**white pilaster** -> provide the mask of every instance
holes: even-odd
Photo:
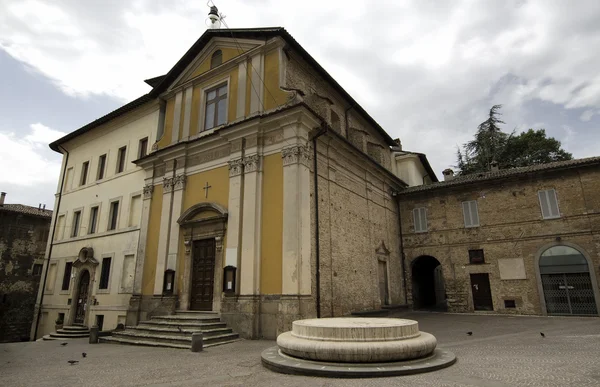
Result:
[[[173,188],[173,170],[169,167],[163,179],[163,191],[161,215],[159,236],[156,269],[155,275],[154,292],[155,296],[163,293],[163,287],[164,273],[166,269],[169,243],[170,222],[171,210],[171,204]],[[161,200],[159,197],[157,200]]]
[[[172,135],[172,143],[176,143],[178,140],[180,123],[183,94],[181,91],[176,94],[175,99],[174,114],[173,118]]]
[[[185,89],[184,106],[184,118],[182,134],[182,139],[189,137],[192,106],[193,87],[191,86]]]
[[[260,293],[260,247],[261,225],[262,183],[262,158],[258,153],[244,157],[244,191],[243,208],[242,243],[240,277],[240,294],[246,295]]]
[[[283,249],[282,276],[282,293],[290,295],[294,294],[310,294],[311,288],[310,263],[310,182],[309,163],[311,158],[309,145],[296,145],[282,149],[283,167]]]
[[[242,180],[243,162],[240,156],[242,152],[238,152],[237,157],[229,161],[230,182],[228,205],[227,243],[225,253],[225,266],[229,266],[238,267],[238,259],[240,239],[241,215]]]
[[[243,62],[238,65],[238,88],[237,92],[238,94],[236,114],[236,119],[245,117],[246,97],[246,90],[247,72],[246,68],[247,64],[247,60]]]
[[[136,256],[133,290],[133,294],[141,294],[142,289],[143,271],[145,259],[145,250],[147,242],[148,228],[150,213],[150,207],[154,186],[151,178],[146,178],[146,184],[143,189],[143,198],[141,219],[140,226],[140,231]],[[151,169],[149,173],[153,173]],[[160,201],[162,198],[158,198]]]

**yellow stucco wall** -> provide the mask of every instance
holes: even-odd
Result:
[[[142,287],[142,295],[153,295],[157,260],[159,235],[160,233],[160,227],[163,193],[163,185],[158,185],[154,187],[150,208],[150,212],[144,264],[143,270]]]
[[[279,106],[283,104],[287,101],[288,95],[285,91],[281,90],[279,86],[279,54],[278,50],[273,50],[265,55],[264,64],[264,69],[265,77],[264,75],[265,87],[269,89],[264,91],[264,101],[265,111]]]
[[[281,154],[277,154],[266,156],[263,161],[263,183],[261,253],[261,269],[260,282],[261,294],[281,294],[282,288],[282,240],[283,218],[283,166]]]
[[[246,51],[242,49],[232,48],[224,48],[216,47],[207,57],[194,71],[188,79],[191,79],[209,70],[210,70],[210,64],[212,55],[216,50],[220,49],[222,52],[222,64],[229,60],[240,55],[240,54]]]
[[[196,108],[191,110],[190,129],[190,136],[197,134],[198,130],[198,124],[200,113],[199,115],[200,108]],[[197,107],[200,105],[201,91],[201,87],[194,87],[193,91],[192,100],[192,106]]]
[[[211,170],[188,176],[186,180],[186,186],[183,198],[183,207],[181,213],[185,212],[189,208],[199,203],[206,202],[216,203],[227,209],[229,197],[229,170],[228,166],[223,166]],[[177,267],[183,268],[185,257],[185,247],[183,243],[183,230],[180,230],[179,237],[179,252]],[[183,278],[183,270],[178,268],[178,281],[182,284]],[[211,187],[208,192],[208,198],[205,198],[205,191],[203,188],[207,182]],[[224,237],[223,245],[226,246],[226,241]]]

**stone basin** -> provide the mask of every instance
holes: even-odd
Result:
[[[421,358],[431,355],[435,349],[437,342],[434,336],[428,333],[419,331],[417,321],[405,319],[385,318],[324,318],[293,321],[292,331],[281,334],[277,339],[277,344],[281,352],[293,357],[312,360],[331,362],[368,363],[400,361]]]

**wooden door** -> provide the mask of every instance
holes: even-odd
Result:
[[[82,274],[79,283],[78,290],[76,310],[75,315],[74,324],[83,324],[85,320],[85,315],[87,308],[88,292],[90,280],[90,275],[88,270],[85,270]]]
[[[473,298],[474,309],[477,310],[493,311],[493,304],[490,285],[488,273],[481,273],[479,274],[470,274],[472,292]]]
[[[190,310],[201,310],[208,311],[212,310],[214,278],[215,260],[215,243],[214,239],[207,239],[193,242],[192,276],[190,296]]]

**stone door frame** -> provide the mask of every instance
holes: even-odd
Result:
[[[221,303],[223,276],[223,239],[226,233],[228,212],[225,208],[215,203],[209,202],[202,202],[191,207],[183,213],[177,221],[183,234],[184,240],[185,252],[183,269],[183,280],[178,293],[180,310],[189,310],[190,306],[190,296],[192,277],[192,250],[194,241],[208,239],[215,239],[215,260],[213,294],[213,303],[212,310],[219,312],[221,308]],[[203,212],[208,212],[213,214],[205,218],[195,219],[196,216]]]
[[[89,271],[90,280],[88,286],[87,298],[85,301],[86,305],[85,314],[83,325],[88,327],[89,321],[89,316],[92,304],[93,297],[92,293],[94,288],[95,280],[95,275],[96,269],[99,263],[93,256],[93,249],[90,247],[80,249],[80,251],[77,259],[73,262],[73,266],[77,271],[76,278],[74,282],[73,295],[68,318],[68,324],[64,325],[71,325],[74,323],[77,306],[77,300],[79,297],[79,289],[81,280],[84,272]]]
[[[535,255],[534,266],[537,283],[537,288],[540,301],[541,314],[548,317],[548,314],[545,300],[539,263],[542,254],[551,247],[560,246],[565,246],[570,247],[580,252],[586,260],[588,265],[588,272],[590,276],[591,283],[594,294],[598,314],[600,315],[600,293],[599,289],[593,261],[585,249],[573,243],[561,241],[551,242],[540,247]]]

